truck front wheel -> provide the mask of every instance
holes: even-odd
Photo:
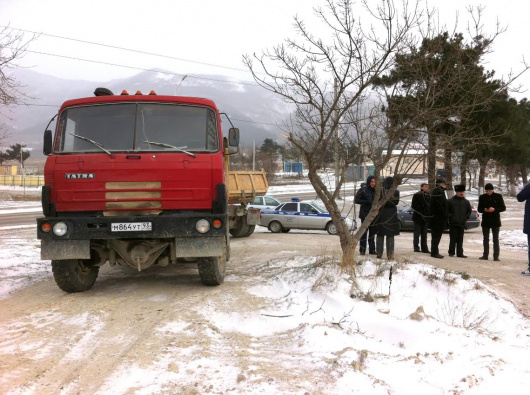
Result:
[[[69,293],[82,292],[90,289],[94,284],[97,278],[99,271],[99,266],[95,266],[86,264],[81,259],[71,259],[69,260],[52,260],[52,269],[55,281],[61,290]]]
[[[213,257],[199,258],[197,264],[202,285],[212,286],[219,285],[223,283],[225,274],[226,266],[226,258],[224,255],[221,257]]]

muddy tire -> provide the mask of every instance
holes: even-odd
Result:
[[[215,257],[199,258],[197,263],[201,282],[204,285],[211,286],[221,285],[224,281],[225,272],[226,268],[226,257],[224,256],[222,257]]]
[[[337,235],[337,229],[335,225],[330,220],[326,226],[326,231],[331,235]]]
[[[276,221],[271,221],[273,222],[270,222],[268,227],[271,232],[274,233],[279,233],[283,231],[283,227],[280,222]]]
[[[237,223],[237,227],[230,229],[229,228],[229,233],[235,238],[247,237],[251,235],[254,231],[255,225],[249,225],[247,224],[247,220],[245,216],[243,216],[239,218]]]
[[[247,234],[246,237],[247,237],[254,233],[256,225],[248,225],[249,229]]]
[[[52,268],[54,279],[61,290],[70,293],[83,292],[89,290],[94,284],[97,278],[99,271],[99,266],[91,266],[78,259],[72,259],[68,260],[52,260]]]

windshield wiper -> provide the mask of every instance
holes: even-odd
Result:
[[[107,153],[111,158],[113,158],[113,154],[109,151],[103,147],[103,145],[91,139],[87,138],[83,136],[77,135],[72,133],[68,133],[71,135],[78,138],[91,143],[95,146]]]
[[[146,140],[147,141],[143,141],[144,143],[156,145],[163,147],[176,149],[177,150],[181,152],[185,153],[193,157],[196,157],[196,155],[190,152],[183,149],[183,148],[187,148],[187,146],[183,147],[177,147],[169,144],[157,142],[154,142]]]

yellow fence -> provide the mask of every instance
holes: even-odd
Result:
[[[14,186],[27,187],[38,187],[44,185],[44,176],[40,175],[0,175],[0,185]]]

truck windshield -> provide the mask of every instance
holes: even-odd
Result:
[[[74,107],[66,109],[61,115],[55,147],[55,151],[65,153],[78,152],[127,151],[125,152],[162,151],[213,152],[219,150],[219,142],[216,116],[214,111],[205,107],[155,103],[122,103]]]

